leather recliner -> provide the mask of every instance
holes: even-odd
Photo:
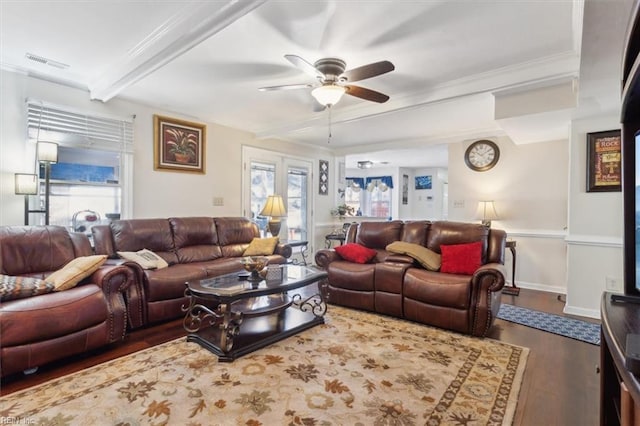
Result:
[[[2,377],[22,371],[33,369],[56,360],[97,348],[124,339],[127,317],[123,294],[134,281],[134,275],[129,268],[122,266],[103,266],[75,287],[62,291],[0,302],[0,371]],[[14,276],[24,276],[44,278],[77,257],[93,255],[88,236],[78,233],[70,233],[62,226],[2,226],[0,230],[0,274]]]

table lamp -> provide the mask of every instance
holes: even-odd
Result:
[[[268,224],[269,232],[274,236],[278,236],[280,231],[281,225],[280,218],[287,216],[282,197],[278,195],[269,195],[264,207],[260,213],[261,216],[270,217]]]
[[[481,219],[483,225],[489,227],[491,226],[491,221],[499,219],[499,218],[495,209],[494,200],[488,201],[479,201],[478,208],[476,215],[476,219]]]

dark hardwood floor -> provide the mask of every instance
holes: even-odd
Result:
[[[530,352],[513,425],[563,425],[597,425],[599,420],[599,377],[596,371],[599,361],[599,347],[497,319],[488,337],[498,340],[530,348]],[[130,333],[124,341],[91,353],[40,368],[36,373],[28,376],[18,375],[3,379],[0,385],[0,395],[4,395],[137,351],[186,335],[180,319],[167,323]],[[560,315],[565,304],[558,300],[557,294],[522,289],[519,296],[502,295],[503,302]]]

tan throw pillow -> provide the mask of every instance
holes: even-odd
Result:
[[[76,258],[69,262],[61,269],[44,278],[48,282],[52,282],[55,287],[55,291],[63,291],[74,287],[83,279],[87,277],[100,268],[105,262],[108,256],[104,255],[94,255],[90,256],[85,256]]]
[[[116,252],[123,259],[137,263],[144,269],[160,269],[168,267],[168,263],[161,257],[152,251],[147,249],[144,249],[137,252]]]
[[[386,250],[393,253],[408,255],[417,261],[422,266],[426,269],[434,271],[439,271],[441,264],[441,255],[421,245],[399,241],[397,241],[387,245]]]
[[[244,252],[242,256],[264,256],[273,254],[279,240],[278,237],[270,237],[268,238],[253,238],[250,244]]]

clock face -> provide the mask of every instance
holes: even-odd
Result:
[[[494,142],[487,140],[480,140],[471,144],[467,149],[465,153],[465,162],[470,169],[477,171],[486,171],[494,167],[498,161],[500,153],[498,147]]]

